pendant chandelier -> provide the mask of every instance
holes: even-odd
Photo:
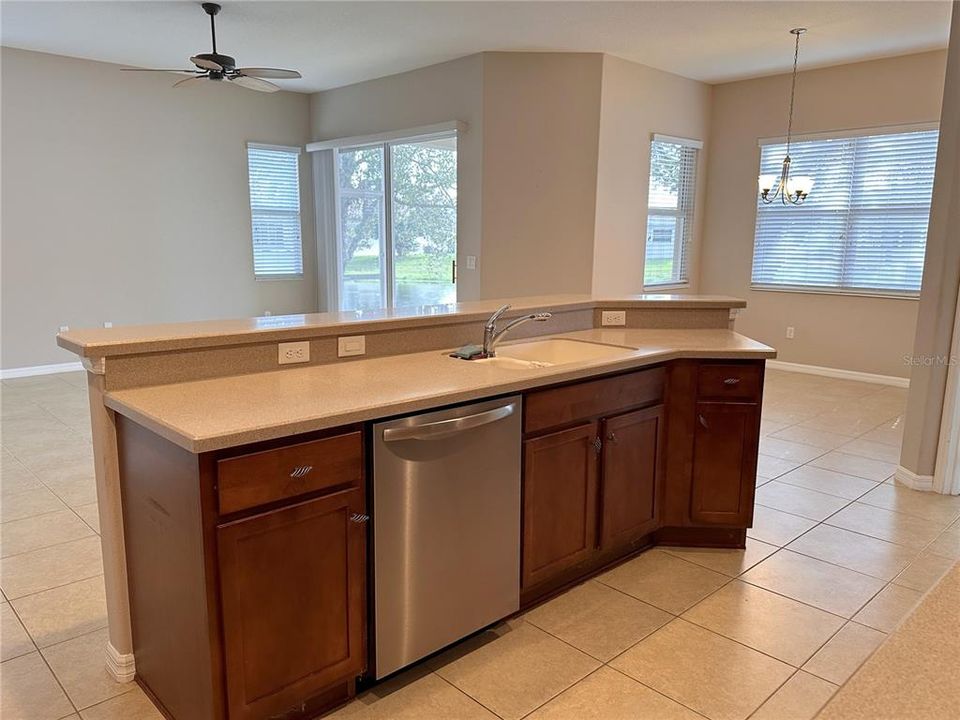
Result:
[[[779,197],[780,201],[785,205],[789,204],[796,205],[802,204],[811,191],[814,183],[813,178],[806,176],[791,177],[790,172],[791,159],[790,154],[795,93],[800,36],[808,30],[802,27],[792,29],[788,31],[795,36],[795,48],[790,98],[786,147],[786,153],[779,178],[772,174],[761,174],[758,179],[759,192],[761,201],[767,204],[773,203]]]

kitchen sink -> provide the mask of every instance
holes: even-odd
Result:
[[[495,357],[476,360],[472,362],[489,364],[506,368],[520,369],[552,366],[572,363],[629,357],[636,349],[631,347],[568,339],[543,339],[498,346]]]

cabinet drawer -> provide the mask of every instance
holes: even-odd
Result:
[[[664,394],[665,370],[661,367],[628,374],[573,384],[562,387],[533,392],[526,395],[524,417],[524,433],[530,433],[564,425],[578,420],[613,414],[625,410],[643,405],[661,402]]]
[[[698,377],[698,396],[702,398],[711,398],[720,399],[729,398],[741,400],[759,400],[762,389],[761,368],[756,365],[720,364],[705,364],[700,365]]]
[[[218,460],[218,494],[220,514],[227,514],[334,486],[359,482],[362,477],[362,448],[361,433],[358,431],[289,446]]]

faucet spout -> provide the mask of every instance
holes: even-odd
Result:
[[[551,318],[552,314],[548,312],[535,313],[514,319],[501,329],[497,330],[496,323],[506,311],[510,309],[510,305],[504,305],[495,312],[487,321],[484,328],[483,357],[496,357],[495,347],[504,334],[513,328],[528,321],[542,322]]]

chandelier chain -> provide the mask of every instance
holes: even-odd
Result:
[[[792,133],[792,127],[794,108],[795,91],[797,74],[800,36],[803,30],[798,29],[795,31],[791,31],[795,36],[795,50],[793,62],[793,67],[790,98],[789,108],[786,152],[789,157],[790,152]]]

